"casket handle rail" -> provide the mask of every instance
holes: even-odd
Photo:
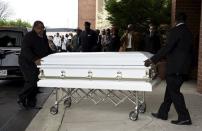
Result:
[[[117,73],[116,79],[118,80],[122,79],[122,73],[123,72],[119,71]]]
[[[63,69],[61,72],[61,76],[60,77],[64,79],[66,77],[66,73]]]
[[[155,65],[151,65],[151,67],[146,70],[146,77],[150,79],[151,80],[152,80],[157,76],[157,72],[156,67]]]
[[[151,67],[150,73],[150,77],[152,80],[156,78],[157,74],[157,66],[152,64]]]
[[[40,79],[45,77],[44,70],[42,69],[40,70],[39,79]]]
[[[93,73],[90,69],[88,72],[88,76],[87,77],[88,79],[92,79],[93,77]]]

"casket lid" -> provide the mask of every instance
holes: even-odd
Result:
[[[41,62],[41,65],[90,65],[97,66],[95,65],[110,66],[114,66],[112,65],[119,66],[142,66],[144,65],[144,61],[152,56],[152,54],[147,52],[103,52],[85,53],[72,53],[68,52],[66,53],[58,53],[52,54],[48,56],[43,58]]]

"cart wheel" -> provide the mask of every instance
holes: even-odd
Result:
[[[146,111],[146,103],[145,102],[139,105],[139,112],[141,113],[145,113]]]
[[[64,101],[64,106],[66,106],[68,108],[72,107],[71,106],[71,97],[70,97],[65,100]]]
[[[58,107],[56,106],[52,106],[50,109],[50,113],[53,115],[57,114],[58,112]]]
[[[131,111],[129,115],[129,119],[133,121],[136,121],[138,118],[138,113],[134,111]]]

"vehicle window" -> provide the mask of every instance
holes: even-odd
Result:
[[[23,34],[22,32],[10,31],[0,31],[0,47],[20,47],[23,39]]]

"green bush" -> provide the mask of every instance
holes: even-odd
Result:
[[[22,27],[26,27],[31,28],[32,27],[31,24],[25,21],[23,21],[20,19],[14,20],[10,20],[0,19],[0,27],[3,26],[9,26]]]

